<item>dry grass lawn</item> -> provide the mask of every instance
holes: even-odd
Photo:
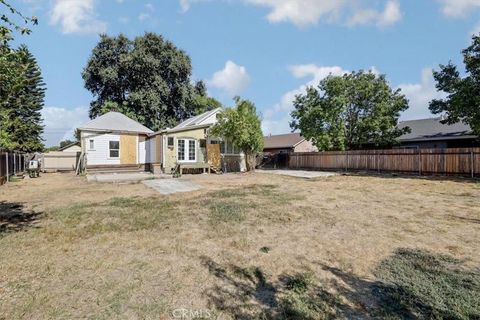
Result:
[[[439,318],[464,319],[480,317],[480,184],[467,180],[450,180],[391,177],[341,176],[311,180],[256,173],[218,176],[185,176],[205,188],[192,193],[162,196],[141,184],[97,184],[69,174],[47,174],[38,179],[21,181],[0,187],[0,319],[59,319],[76,318],[99,319],[178,319],[230,319]]]

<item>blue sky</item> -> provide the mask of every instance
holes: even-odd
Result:
[[[88,120],[88,107],[92,97],[84,87],[81,73],[98,38],[98,33],[105,32],[111,35],[123,33],[131,37],[150,31],[161,34],[187,52],[192,59],[194,80],[206,80],[210,94],[222,101],[227,106],[232,104],[232,97],[238,94],[255,102],[263,117],[264,134],[288,132],[289,113],[294,95],[303,92],[305,85],[316,84],[330,73],[337,74],[360,69],[370,69],[386,75],[392,86],[401,88],[410,100],[410,108],[401,118],[408,119],[429,117],[428,101],[442,95],[435,91],[431,70],[450,60],[461,65],[461,50],[469,44],[471,34],[480,30],[480,0],[474,0],[185,0],[17,0],[12,2],[25,14],[38,16],[40,22],[29,36],[17,36],[17,43],[26,43],[37,58],[42,70],[47,89],[44,113],[46,146],[51,146],[70,136],[74,128]]]

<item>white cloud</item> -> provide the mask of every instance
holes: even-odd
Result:
[[[446,16],[453,17],[462,17],[472,12],[470,11],[480,8],[480,0],[439,0],[442,5],[442,11]]]
[[[101,33],[106,31],[107,24],[96,17],[94,5],[95,5],[94,0],[55,0],[53,8],[50,15],[50,22],[52,25],[59,26],[64,34],[81,33],[79,34]]]
[[[372,1],[346,0],[339,0],[335,1],[329,0],[244,0],[246,2],[255,5],[267,7],[271,9],[267,16],[267,20],[273,23],[286,22],[291,22],[298,26],[304,26],[313,25],[321,22],[338,22],[353,25],[375,24],[382,27],[391,25],[397,22],[401,19],[400,5],[398,0],[388,0],[383,10],[379,10],[376,6],[366,6],[366,3],[372,3]]]
[[[45,131],[43,135],[47,146],[51,146],[58,145],[60,141],[73,138],[74,130],[88,121],[89,121],[88,113],[89,107],[78,107],[74,109],[69,109],[58,107],[45,107],[42,111],[42,118],[44,119]]]
[[[146,3],[144,7],[145,9],[138,17],[138,19],[142,22],[147,20],[151,18],[151,14],[155,11],[155,7],[150,3]]]
[[[244,66],[240,66],[235,63],[231,61],[227,61],[223,69],[215,72],[211,80],[207,81],[207,84],[212,87],[223,90],[231,97],[238,95],[245,90],[248,86],[250,82],[250,78],[245,67]]]
[[[412,84],[411,83],[401,84],[398,86],[409,100],[409,109],[401,115],[401,120],[407,120],[424,118],[428,118],[433,116],[429,110],[429,102],[433,99],[440,99],[445,97],[445,93],[436,90],[431,68],[423,68],[421,75],[421,82]]]
[[[349,20],[348,24],[352,26],[359,25],[371,24],[375,24],[379,27],[385,27],[390,26],[401,20],[402,16],[400,5],[397,1],[388,1],[385,6],[384,11],[379,11],[372,9],[364,9],[356,11]]]
[[[390,0],[386,1],[372,0],[289,0],[241,0],[243,3],[256,6],[265,7],[270,10],[266,17],[268,21],[272,23],[289,22],[301,27],[318,24],[320,22],[336,22],[347,25],[359,25],[372,24],[382,27],[390,26],[401,20],[402,15],[399,0]],[[179,0],[179,2],[182,12],[188,11],[193,3],[204,2],[208,2],[212,0]]]
[[[262,127],[264,134],[276,134],[285,133],[290,131],[289,122],[291,120],[290,113],[293,109],[293,102],[296,95],[303,94],[308,86],[317,86],[321,80],[330,75],[338,76],[349,72],[338,66],[318,66],[314,64],[306,64],[302,65],[294,65],[289,67],[289,70],[296,79],[311,78],[306,83],[293,90],[289,91],[283,95],[278,103],[264,112],[263,117]]]

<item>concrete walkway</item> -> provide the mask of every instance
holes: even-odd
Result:
[[[140,172],[138,173],[123,173],[101,174],[95,174],[87,175],[87,181],[90,182],[115,183],[128,182],[137,182],[145,180],[153,179],[157,177],[151,173],[147,172]]]
[[[325,177],[329,177],[337,175],[336,173],[330,172],[313,171],[297,170],[278,170],[274,169],[276,170],[257,170],[255,171],[259,173],[272,174],[281,175],[295,177],[310,179]]]
[[[156,180],[141,181],[142,183],[164,195],[168,195],[176,193],[184,192],[188,192],[195,191],[202,188],[198,185],[193,183],[187,180],[177,179],[160,179]]]

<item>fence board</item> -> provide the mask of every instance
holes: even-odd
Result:
[[[398,172],[424,174],[434,174],[476,176],[480,176],[480,148],[454,148],[450,149],[400,149],[378,150],[366,150],[339,152],[290,153],[289,168],[294,169],[306,169],[329,170],[393,172]]]
[[[20,152],[10,151],[4,150],[0,150],[0,185],[4,184],[8,179],[8,177],[13,175],[17,173],[23,172],[25,167],[25,154]]]

